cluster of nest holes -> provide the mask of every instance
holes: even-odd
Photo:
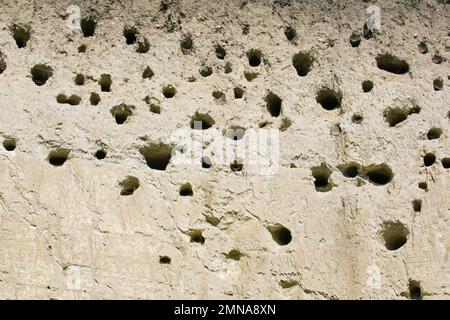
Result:
[[[15,41],[18,48],[25,48],[30,38],[31,33],[30,31],[30,27],[28,26],[14,24],[10,27],[10,31]]]
[[[215,123],[213,119],[210,115],[196,112],[196,113],[191,117],[190,124],[191,129],[200,130],[206,130],[212,127]]]
[[[90,101],[91,105],[95,105],[94,106],[99,104],[101,100],[101,98],[99,94],[94,92],[91,92],[90,97]]]
[[[148,146],[141,147],[139,151],[144,158],[148,167],[155,170],[165,171],[171,159],[173,146],[162,143],[157,144],[152,144]]]
[[[292,236],[291,231],[282,225],[281,224],[277,224],[275,225],[266,227],[271,234],[272,238],[278,245],[283,246],[288,245],[292,240]]]
[[[171,258],[167,256],[160,256],[159,261],[160,264],[170,264],[171,262]]]
[[[252,67],[257,67],[261,64],[262,60],[262,53],[260,50],[256,49],[252,49],[248,51],[246,53],[249,64]]]
[[[193,196],[193,192],[192,185],[189,183],[185,183],[180,187],[179,191],[179,195],[182,196]]]
[[[133,176],[127,176],[120,184],[121,190],[120,195],[124,196],[128,196],[133,194],[139,187],[139,179]]]
[[[53,74],[53,70],[51,67],[44,64],[37,64],[31,68],[31,72],[32,80],[36,85],[40,86],[44,85]]]
[[[341,107],[342,98],[342,94],[340,91],[336,91],[332,89],[326,88],[321,88],[316,95],[316,101],[326,110],[330,111]]]
[[[111,91],[112,79],[110,74],[102,74],[100,77],[99,84],[102,92],[109,92]]]
[[[173,98],[176,94],[176,88],[171,85],[167,85],[162,88],[162,93],[165,98]]]
[[[282,108],[282,100],[279,96],[272,92],[269,92],[264,99],[266,103],[266,107],[268,112],[269,112],[272,117],[277,117],[280,115]]]
[[[137,44],[135,51],[138,53],[144,53],[148,52],[150,48],[150,44],[148,40],[143,36],[142,36],[137,28],[133,26],[126,26],[123,30],[123,36],[125,37],[125,41],[127,45],[132,45]]]
[[[92,17],[84,17],[86,18],[82,18],[80,22],[81,30],[83,34],[84,37],[90,37],[94,36],[97,23],[96,19]]]
[[[408,72],[409,70],[409,65],[406,61],[399,58],[393,55],[386,53],[384,54],[379,54],[376,58],[377,67],[382,70],[392,73],[397,74],[404,74]]]
[[[183,54],[187,54],[191,51],[193,50],[193,39],[191,34],[189,33],[182,35],[180,43],[181,51],[182,49]]]
[[[397,221],[388,221],[383,223],[381,233],[386,249],[390,251],[394,251],[399,249],[405,245],[408,239],[409,231],[401,222]]]
[[[205,239],[203,235],[201,230],[191,230],[190,232],[189,230],[190,241],[194,243],[198,243],[203,245],[205,243]]]
[[[394,174],[391,168],[386,164],[374,164],[364,167],[362,167],[358,164],[354,162],[350,162],[345,164],[339,165],[338,168],[341,172],[346,178],[354,178],[358,176],[367,180],[375,185],[385,185],[392,181]]]
[[[409,109],[408,109],[397,107],[392,108],[392,107],[386,109],[383,113],[385,120],[389,125],[390,127],[394,127],[396,126],[407,119],[409,115],[418,113],[421,112],[420,107],[416,106]]]
[[[59,93],[56,98],[57,102],[61,104],[78,105],[81,101],[81,97],[77,95],[72,94],[74,95],[67,96],[67,95],[63,93]]]
[[[288,41],[293,41],[297,37],[297,33],[296,29],[292,26],[289,25],[284,28],[284,33]]]
[[[57,166],[61,166],[67,161],[70,151],[70,150],[62,148],[58,148],[58,149],[53,150],[49,153],[48,158],[49,163],[54,166],[59,167]]]
[[[13,138],[5,138],[2,144],[5,150],[8,151],[14,151],[16,147],[16,140]]]
[[[127,120],[132,114],[135,108],[133,105],[129,105],[122,103],[111,108],[110,111],[113,116],[114,117],[117,124],[124,124]]]
[[[292,59],[292,63],[297,72],[297,74],[301,77],[303,77],[307,75],[311,70],[313,63],[314,63],[314,59],[310,53],[298,52],[300,53],[295,54]]]
[[[145,79],[151,79],[154,75],[154,74],[153,70],[148,66],[147,65],[142,74],[142,78]]]
[[[151,97],[147,95],[143,100],[144,100],[149,107],[149,111],[156,114],[160,114],[161,112],[161,107],[157,98]]]
[[[218,44],[218,45],[215,46],[215,53],[217,58],[221,60],[223,60],[224,59],[226,55],[226,51],[222,46]]]
[[[232,128],[225,130],[225,137],[231,140],[236,141],[240,140],[244,137],[245,133],[245,129],[241,127],[232,127]]]
[[[213,70],[210,66],[206,65],[203,65],[199,70],[200,75],[203,77],[208,77],[212,75],[213,71]]]
[[[323,163],[319,166],[312,167],[311,170],[312,174],[314,178],[314,183],[316,191],[321,192],[326,192],[331,190],[333,186],[332,183],[331,178],[331,174],[332,172],[327,165]]]

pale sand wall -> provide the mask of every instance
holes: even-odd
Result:
[[[0,298],[277,298],[286,299],[407,298],[420,288],[424,298],[448,299],[450,294],[449,226],[450,212],[448,163],[441,160],[450,157],[449,104],[449,36],[450,6],[431,1],[375,1],[381,9],[381,32],[373,39],[363,39],[358,47],[351,47],[349,39],[354,30],[362,33],[368,1],[229,1],[225,4],[213,1],[167,1],[161,6],[159,1],[0,1],[0,49],[6,69],[0,74],[0,139],[7,142],[0,149]],[[234,127],[248,129],[282,129],[279,134],[279,166],[274,175],[264,175],[246,163],[241,171],[233,172],[228,164],[214,163],[211,168],[183,167],[170,162],[165,171],[149,169],[142,154],[153,156],[152,149],[141,149],[155,143],[169,144],[174,131],[185,128],[191,134],[190,121],[195,112],[209,115],[214,123],[204,134],[209,135]],[[70,4],[80,5],[82,17],[93,17],[97,22],[92,38],[68,27],[65,11]],[[404,74],[393,74],[377,67],[376,56],[385,52],[407,61],[410,70]],[[326,111],[315,99],[322,87],[333,89],[341,100],[340,107]],[[41,87],[32,82],[31,67],[42,63],[52,67],[53,75]],[[300,77],[293,66],[292,57],[302,51],[314,60],[308,75]],[[135,26],[144,52],[148,40],[149,52],[137,53],[138,44],[127,45],[123,32],[125,26]],[[30,28],[30,39],[19,49],[10,29],[14,24]],[[270,91],[282,99],[280,116],[270,116],[264,99]],[[331,173],[327,192],[316,191],[312,168],[323,165],[314,174]],[[63,166],[54,166],[47,161],[51,150],[70,151]],[[292,238],[286,246],[275,242],[280,224],[289,230]],[[262,52],[260,66],[250,67],[246,53],[253,48]],[[339,168],[354,161],[360,173],[357,177],[345,177]],[[382,186],[368,182],[368,176],[377,181],[377,174],[388,174],[391,169],[394,177]],[[102,92],[98,82],[101,74],[111,75],[111,92]],[[190,33],[194,47],[183,52],[179,44]],[[191,183],[193,196],[179,196],[180,185]],[[176,89],[175,97],[165,98],[161,89],[169,84]],[[426,167],[422,159],[427,152],[436,155],[435,163]],[[64,93],[76,105],[57,103],[57,95]],[[296,37],[290,41],[283,32],[290,24],[296,31]],[[407,116],[406,120],[390,128],[384,115],[393,120]],[[218,59],[214,46],[219,43],[226,52],[224,59]],[[373,90],[363,93],[362,81],[373,81]],[[115,121],[111,108],[122,122],[123,112],[131,114],[122,125]],[[77,73],[86,76],[83,86],[73,83]],[[102,98],[96,106],[90,103],[91,91]],[[149,80],[141,77],[147,65],[154,74]],[[419,43],[425,39],[429,53],[420,54]],[[433,89],[433,80],[443,79],[442,91]],[[243,97],[236,100],[233,88],[243,88]],[[124,181],[128,175],[137,178],[140,186],[133,192],[135,180]],[[100,160],[93,155],[102,148],[107,156]],[[207,66],[213,71],[207,78],[199,73]],[[15,34],[21,43],[28,33],[19,31]],[[246,80],[245,72],[258,74],[253,81]],[[225,73],[226,62],[232,65],[231,73]],[[77,52],[82,44],[86,45],[86,52]],[[426,190],[418,187],[426,181]]]

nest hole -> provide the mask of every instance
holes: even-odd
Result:
[[[447,158],[444,158],[441,160],[443,168],[448,169],[450,168],[450,157],[445,157]]]
[[[412,203],[414,212],[421,212],[422,206],[422,200],[420,199],[414,199]]]
[[[436,156],[432,153],[426,153],[423,158],[423,162],[426,167],[432,166],[435,162],[436,160]]]
[[[100,77],[99,83],[102,92],[109,92],[111,91],[112,79],[110,74],[102,74]]]
[[[342,96],[341,92],[337,92],[331,89],[326,88],[322,88],[317,94],[316,97],[316,101],[326,110],[333,110],[340,107],[341,106]]]
[[[292,63],[297,72],[297,74],[301,77],[303,77],[307,75],[311,70],[314,60],[312,56],[308,53],[298,52],[300,53],[295,54],[292,59]]]
[[[286,26],[284,29],[284,33],[288,41],[292,41],[296,38],[297,34],[297,32],[295,28],[291,26]]]
[[[167,256],[161,256],[159,259],[159,263],[162,264],[170,264],[171,262],[171,258]]]
[[[173,147],[166,144],[160,143],[158,144],[152,144],[149,146],[143,147],[139,150],[141,154],[144,158],[147,164],[151,169],[165,171],[171,159],[171,155]]]
[[[139,32],[136,27],[125,27],[123,31],[123,36],[125,37],[127,46],[128,45],[131,45],[135,43],[136,43],[137,39],[137,34],[138,36]]]
[[[107,153],[104,149],[100,149],[95,152],[95,158],[98,158],[96,159],[101,160],[105,158],[107,154]]]
[[[193,196],[193,194],[192,185],[190,183],[186,183],[182,185],[179,190],[179,195],[182,196]]]
[[[388,123],[390,127],[394,127],[398,124],[406,120],[409,114],[407,111],[401,108],[387,108],[389,109],[385,110],[383,114],[386,122]]]
[[[280,115],[282,107],[282,100],[279,96],[272,92],[270,92],[265,96],[266,107],[268,111],[271,115],[273,117],[277,117]]]
[[[164,86],[162,89],[163,96],[166,98],[173,98],[176,94],[176,88],[171,85],[166,85],[168,86]]]
[[[80,22],[81,29],[84,37],[91,37],[94,35],[97,24],[97,22],[94,18],[90,17],[86,17],[88,18],[82,18]]]
[[[201,230],[193,230],[189,232],[190,240],[190,241],[195,243],[199,243],[203,245],[205,243],[205,239],[203,235]]]
[[[53,70],[51,67],[44,64],[37,64],[31,68],[32,81],[37,85],[40,86],[44,85],[53,74]]]
[[[115,119],[117,124],[124,124],[127,120],[133,113],[132,111],[135,107],[131,105],[123,104],[119,104],[121,105],[114,106],[110,111],[113,116]]]
[[[100,103],[101,99],[100,95],[98,93],[92,92],[91,91],[90,97],[90,101],[91,105],[98,105]]]
[[[391,182],[394,176],[394,174],[389,166],[385,164],[381,164],[379,165],[371,165],[367,167],[366,167],[362,170],[364,174],[368,177],[369,181],[375,185],[385,185]]]
[[[272,238],[278,245],[282,246],[287,245],[291,242],[292,238],[292,236],[290,230],[285,227],[281,225],[274,225],[276,226],[271,226],[267,228],[268,230],[271,234]]]
[[[220,45],[216,45],[215,48],[215,53],[217,58],[223,60],[225,58],[226,54],[226,50]]]
[[[5,150],[10,151],[14,151],[16,147],[16,140],[13,138],[6,138],[3,142],[3,146]]]
[[[29,41],[31,33],[30,34],[30,29],[28,26],[14,25],[10,27],[10,30],[18,48],[22,48],[26,47],[28,41]]]
[[[70,151],[66,149],[55,149],[57,150],[53,150],[49,153],[48,158],[49,163],[54,166],[61,166],[67,161]]]
[[[387,250],[393,251],[397,250],[407,243],[409,231],[402,223],[389,221],[383,224],[382,232],[382,236],[384,240],[385,246]]]
[[[330,178],[331,176],[332,171],[324,164],[322,164],[322,165],[311,168],[311,171],[313,176],[315,180],[314,183],[316,191],[321,192],[327,192],[331,190],[332,188],[332,183]]]
[[[256,49],[251,49],[246,53],[249,64],[252,67],[256,67],[260,65],[262,61],[262,53],[260,50]]]
[[[432,140],[439,139],[443,132],[442,129],[434,127],[429,130],[427,134],[427,138],[428,140]]]
[[[400,59],[397,57],[393,55],[389,54],[381,54],[376,57],[376,59],[377,67],[382,70],[392,73],[397,74],[404,74],[408,72],[409,70],[409,64],[404,60]]]
[[[190,123],[191,130],[192,129],[199,130],[206,130],[212,127],[215,123],[215,122],[212,118],[212,117],[207,114],[197,113],[195,113],[192,117]]]
[[[421,286],[419,282],[414,280],[411,280],[410,278],[408,285],[409,298],[412,300],[421,300],[423,299],[423,295]]]
[[[132,176],[128,176],[120,183],[121,189],[120,195],[124,196],[128,196],[133,194],[139,187],[139,182],[138,178]]]
[[[366,80],[362,82],[362,88],[364,93],[368,93],[369,92],[373,89],[374,85],[372,81],[368,80]]]

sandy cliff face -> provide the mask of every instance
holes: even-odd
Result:
[[[450,137],[449,36],[450,6],[441,1],[227,1],[227,5],[212,1],[0,1],[0,193],[0,298],[140,298],[144,299],[165,298],[396,299],[419,298],[448,299],[450,295]]]

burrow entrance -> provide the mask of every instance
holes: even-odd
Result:
[[[382,235],[385,245],[386,249],[393,251],[397,250],[403,246],[407,242],[409,233],[408,229],[400,222],[396,221],[397,222],[389,221],[382,224]]]
[[[279,224],[276,225],[267,227],[268,230],[271,234],[272,238],[278,245],[282,246],[286,245],[290,243],[292,239],[292,236],[290,230],[283,226]]]
[[[159,144],[154,143],[154,144],[140,148],[139,152],[141,153],[145,160],[147,164],[151,169],[158,170],[166,170],[171,158],[171,155],[173,147],[170,145],[162,143],[157,143]]]

